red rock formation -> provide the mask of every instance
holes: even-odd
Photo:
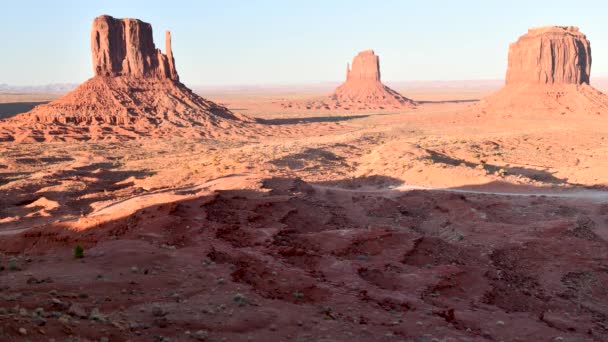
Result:
[[[170,31],[166,31],[165,39],[166,41],[166,53],[168,68],[168,72],[169,78],[173,79],[174,80],[179,80],[179,77],[176,70],[175,65],[175,61],[172,52],[171,39],[171,35]]]
[[[486,111],[511,111],[521,114],[530,111],[549,111],[560,114],[573,113],[587,113],[596,114],[608,111],[608,97],[589,85],[591,62],[591,53],[590,44],[585,35],[576,27],[549,26],[531,29],[516,42],[510,45],[506,83],[505,87],[496,93],[482,100],[478,107]]]
[[[538,84],[589,84],[591,63],[591,53],[590,44],[585,35],[576,27],[563,27],[550,26],[531,29],[516,42],[510,45],[506,83],[511,84],[529,83]]]
[[[91,44],[94,74],[100,76],[126,76],[168,78],[176,81],[180,79],[175,70],[174,61],[171,50],[171,35],[167,31],[166,42],[167,55],[162,54],[160,50],[155,48],[151,25],[136,19],[116,19],[110,16],[104,15],[95,18],[91,33]]]
[[[367,82],[367,81],[374,82],[380,82],[380,74],[379,57],[375,55],[373,50],[367,50],[359,53],[353,60],[352,66],[352,70],[347,66],[347,81],[354,82],[360,81]]]
[[[363,107],[371,109],[381,108],[379,107],[393,108],[414,107],[414,102],[381,83],[381,77],[379,61],[379,57],[371,50],[361,51],[353,60],[351,69],[347,66],[347,77],[345,82],[336,89],[332,97],[335,101],[342,105],[350,107]]]
[[[285,102],[281,103],[281,107],[290,109],[323,110],[373,110],[415,108],[415,103],[392,89],[382,84],[379,62],[379,57],[375,54],[373,50],[367,50],[359,53],[353,60],[351,69],[350,64],[347,64],[346,77],[346,81],[336,89],[332,95],[325,99],[302,102]]]
[[[33,140],[47,140],[54,134],[53,140],[62,140],[55,135],[78,133],[78,139],[98,139],[118,131],[130,138],[165,133],[190,136],[226,136],[218,128],[241,127],[243,123],[252,119],[233,113],[226,108],[198,96],[179,81],[171,46],[171,33],[166,33],[166,55],[156,48],[153,41],[151,25],[136,19],[117,19],[104,15],[94,19],[91,35],[91,48],[95,76],[82,84],[75,90],[50,103],[35,107],[32,111],[17,116],[0,125],[0,140],[22,140],[31,141],[32,132],[48,132],[37,136]],[[196,132],[185,133],[186,128]],[[99,126],[111,126],[106,129]]]

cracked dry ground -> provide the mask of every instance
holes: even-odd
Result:
[[[330,188],[297,179],[270,177],[245,189],[215,191],[183,201],[148,206],[122,218],[95,224],[94,229],[85,229],[76,223],[69,228],[43,227],[0,240],[1,261],[0,332],[3,341],[103,341],[371,341],[459,341],[466,340],[513,341],[601,341],[608,333],[608,294],[607,237],[608,204],[546,197],[518,197],[414,191],[358,191]],[[75,259],[70,248],[79,243],[86,249],[84,259]]]

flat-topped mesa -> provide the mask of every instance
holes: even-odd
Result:
[[[590,85],[591,52],[590,43],[577,27],[548,26],[531,29],[516,42],[510,45],[506,85],[497,92],[486,97],[475,106],[484,113],[505,113],[509,116],[516,115],[526,115],[533,112],[540,115],[551,114],[565,115],[569,113],[597,115],[608,112],[608,97]]]
[[[347,81],[367,81],[380,82],[380,76],[379,57],[375,55],[373,50],[367,50],[361,52],[356,56],[354,58],[352,64],[352,70],[347,64]]]
[[[166,32],[166,55],[156,48],[153,39],[152,28],[150,24],[137,19],[117,19],[107,15],[103,15],[94,19],[91,34],[91,46],[94,74],[98,76],[107,76],[114,77],[118,76],[151,77],[180,81],[177,73],[171,48],[171,37],[170,32]]]
[[[517,42],[511,44],[509,50],[506,84],[589,84],[591,63],[591,54],[590,43],[583,33],[579,31],[578,27],[547,26],[529,29],[528,33],[520,37]]]

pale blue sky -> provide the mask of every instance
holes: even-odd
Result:
[[[0,82],[16,85],[34,85],[51,83],[80,82],[92,76],[89,35],[93,18],[101,14],[138,18],[153,24],[156,44],[164,49],[164,30],[171,29],[173,38],[173,47],[178,72],[185,83],[192,85],[226,85],[295,84],[343,80],[345,66],[358,51],[371,48],[380,55],[383,79],[387,81],[435,80],[502,79],[505,73],[508,45],[530,27],[549,25],[578,25],[591,41],[593,57],[592,76],[608,76],[608,0],[575,1],[508,0],[427,0],[423,1],[389,0],[290,0],[263,1],[241,0],[168,1],[142,0],[85,1],[81,0],[20,0],[4,2],[0,8],[0,31],[2,35],[0,62]]]

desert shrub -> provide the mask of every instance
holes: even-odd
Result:
[[[78,259],[80,259],[84,257],[84,249],[82,246],[78,245],[77,244],[74,248],[74,257]]]

